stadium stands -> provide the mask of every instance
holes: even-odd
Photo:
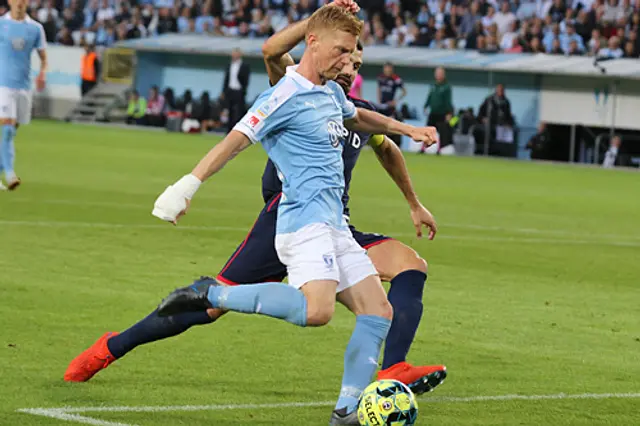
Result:
[[[455,0],[451,1],[439,0],[361,0],[362,18],[367,21],[363,41],[365,45],[416,46],[432,49],[475,49],[487,53],[500,52],[544,52],[562,55],[589,55],[607,58],[639,57],[638,27],[640,22],[640,1],[622,0],[514,0],[510,2]],[[48,41],[69,45],[95,44],[101,46],[110,46],[119,41],[168,33],[188,33],[257,38],[265,37],[294,21],[307,17],[325,0],[186,0],[143,0],[130,2],[111,0],[31,0],[30,15],[44,24]],[[0,14],[6,10],[6,0],[0,0]]]

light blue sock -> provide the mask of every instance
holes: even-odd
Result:
[[[281,319],[296,325],[304,327],[307,322],[307,302],[303,293],[295,288],[279,283],[264,283],[229,287],[225,286],[210,287],[208,294],[208,299],[215,308],[250,314],[255,313]]]
[[[356,325],[345,352],[343,378],[340,396],[335,408],[340,409],[346,407],[348,413],[356,409],[361,393],[369,385],[378,366],[378,360],[383,342],[386,337],[390,327],[391,321],[382,317],[369,315],[359,315],[356,320]]]
[[[9,181],[15,179],[15,175],[13,166],[15,154],[14,145],[13,141],[16,133],[16,129],[14,125],[4,125],[2,128],[2,137],[0,145],[0,160],[2,163],[2,169],[4,169],[6,179]]]

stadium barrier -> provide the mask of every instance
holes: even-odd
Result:
[[[539,121],[562,125],[640,130],[640,122],[635,116],[640,107],[640,61],[632,59],[620,59],[597,63],[590,57],[567,57],[542,54],[483,54],[473,51],[396,48],[373,46],[365,48],[364,65],[361,72],[364,78],[363,97],[374,101],[376,96],[376,78],[385,62],[389,61],[395,64],[397,74],[403,78],[408,94],[402,102],[416,109],[418,117],[414,123],[424,123],[425,119],[422,109],[430,86],[433,82],[433,69],[439,66],[446,67],[448,80],[453,88],[453,103],[457,109],[472,107],[476,112],[484,98],[492,94],[497,83],[504,84],[519,131],[518,156],[527,157],[524,146],[535,131]],[[144,94],[153,85],[173,87],[178,95],[188,88],[197,96],[206,89],[214,97],[221,91],[223,78],[231,50],[235,48],[241,49],[252,69],[247,101],[252,101],[259,93],[268,88],[268,82],[261,56],[262,40],[248,39],[233,39],[193,35],[165,35],[155,38],[129,40],[118,45],[136,51],[137,62],[134,85]],[[299,58],[304,50],[302,45],[291,51],[295,59]]]
[[[59,119],[64,119],[73,108],[81,99],[80,85],[81,81],[81,58],[84,53],[84,48],[50,45],[47,49],[48,63],[47,86],[43,91],[34,93],[34,116]],[[40,61],[36,51],[32,56],[32,79],[38,74],[40,67]]]

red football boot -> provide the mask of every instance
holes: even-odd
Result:
[[[417,395],[432,391],[436,387],[443,382],[447,375],[447,371],[445,365],[423,366],[413,366],[405,362],[400,362],[384,370],[378,372],[377,380],[396,380],[405,384]]]
[[[91,346],[71,361],[64,375],[64,380],[72,382],[85,382],[89,380],[96,374],[103,369],[109,366],[116,359],[110,352],[107,346],[107,340],[112,337],[120,334],[116,332],[107,332],[101,337]]]

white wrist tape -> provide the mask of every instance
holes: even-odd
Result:
[[[194,195],[199,188],[202,183],[197,177],[192,174],[188,174],[183,177],[172,186],[177,193],[183,196],[189,200],[191,200]]]
[[[185,176],[173,185],[169,186],[156,200],[152,214],[160,219],[171,222],[177,219],[177,217],[187,206],[187,200],[191,199],[201,184],[202,182],[196,177],[190,174]]]

